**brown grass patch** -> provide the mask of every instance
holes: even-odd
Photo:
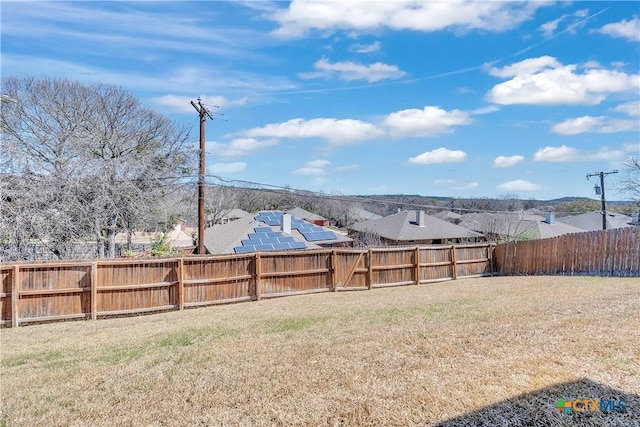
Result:
[[[570,425],[578,420],[585,425],[633,425],[640,416],[640,330],[640,285],[637,279],[566,277],[504,277],[471,279],[425,285],[367,291],[317,294],[130,318],[47,324],[1,330],[0,382],[2,386],[2,422],[5,426],[72,425],[438,425],[477,425],[484,420],[489,425]],[[615,397],[627,400],[627,413],[561,415],[553,409],[558,397],[595,399]]]

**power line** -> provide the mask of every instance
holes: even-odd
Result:
[[[263,187],[261,188],[252,188],[255,190],[271,192],[280,194],[284,191],[289,192],[295,192],[295,195],[303,197],[318,197],[330,200],[351,202],[370,203],[376,203],[389,205],[408,206],[418,208],[424,208],[448,210],[453,208],[449,206],[441,206],[416,203],[398,202],[390,200],[378,199],[360,196],[335,195],[309,190],[298,189],[290,187],[244,180],[234,179],[226,179],[216,175],[210,174],[205,175],[210,178],[214,178],[223,183],[235,183]],[[468,212],[491,213],[512,213],[517,211],[499,210],[491,210],[472,208],[457,208],[456,206],[455,210]]]

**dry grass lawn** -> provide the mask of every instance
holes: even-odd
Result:
[[[274,425],[396,425],[490,425],[640,425],[640,282],[637,278],[621,279],[584,277],[502,277],[473,279],[368,291],[316,294],[126,318],[35,325],[1,330],[1,426],[221,425],[269,426]],[[554,409],[557,398],[576,399],[625,398],[627,412],[562,415]]]

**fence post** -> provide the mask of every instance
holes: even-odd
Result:
[[[261,253],[257,252],[255,254],[255,258],[254,262],[255,264],[254,268],[255,272],[255,276],[254,280],[255,284],[255,292],[256,300],[260,300],[261,298],[260,294],[261,272],[261,259],[260,254]]]
[[[414,264],[415,262],[414,268],[415,284],[418,285],[420,284],[420,247],[416,247],[414,253]]]
[[[366,279],[367,283],[367,287],[370,291],[372,288],[372,272],[373,274],[372,267],[372,257],[373,249],[369,248],[368,252],[367,263],[367,275]]]
[[[177,270],[177,277],[178,281],[177,286],[177,304],[179,310],[184,310],[184,264],[183,259],[181,256],[178,260]]]
[[[337,255],[335,251],[335,249],[332,249],[330,258],[331,268],[331,278],[333,290],[335,292],[339,291],[338,290],[337,275],[336,271],[337,261]]]
[[[487,258],[489,258],[489,272],[491,275],[492,278],[493,276],[493,251],[495,247],[495,246],[490,243],[487,243]]]
[[[17,265],[13,267],[12,275],[11,292],[11,322],[13,328],[19,326],[19,312],[18,308],[19,302],[19,266]]]
[[[91,294],[90,298],[91,304],[90,303],[91,316],[91,320],[97,320],[97,294],[98,296],[97,289],[97,262],[91,262],[90,283]]]
[[[455,280],[457,279],[457,267],[456,250],[455,245],[451,245],[451,253],[452,273],[452,279]]]

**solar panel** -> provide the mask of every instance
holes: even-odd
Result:
[[[322,230],[322,231],[305,232],[301,232],[307,241],[317,241],[330,240],[334,240],[337,238],[333,232],[329,231]]]
[[[254,227],[254,232],[248,234],[247,239],[241,240],[242,245],[234,248],[235,253],[244,253],[258,251],[267,251],[297,249],[307,249],[306,242],[298,242],[294,238],[279,231],[275,231],[270,227],[264,226]],[[334,233],[303,220],[292,217],[291,223],[292,229],[296,229],[309,241],[335,240],[337,238]],[[264,223],[270,226],[281,226],[283,213],[278,211],[271,211],[258,214],[255,219]]]
[[[247,236],[251,239],[259,239],[268,238],[267,233],[251,233]]]
[[[336,234],[334,232],[330,231],[323,231],[324,237],[325,235],[326,240],[336,240],[337,238]]]
[[[280,243],[278,238],[276,237],[273,237],[269,238],[259,239],[261,240],[263,244],[275,244]]]
[[[275,250],[287,250],[292,249],[291,245],[288,243],[275,243],[277,244],[273,244],[273,246]]]
[[[274,250],[274,246],[271,244],[264,244],[260,245],[256,245],[255,248],[258,251],[270,251]]]

